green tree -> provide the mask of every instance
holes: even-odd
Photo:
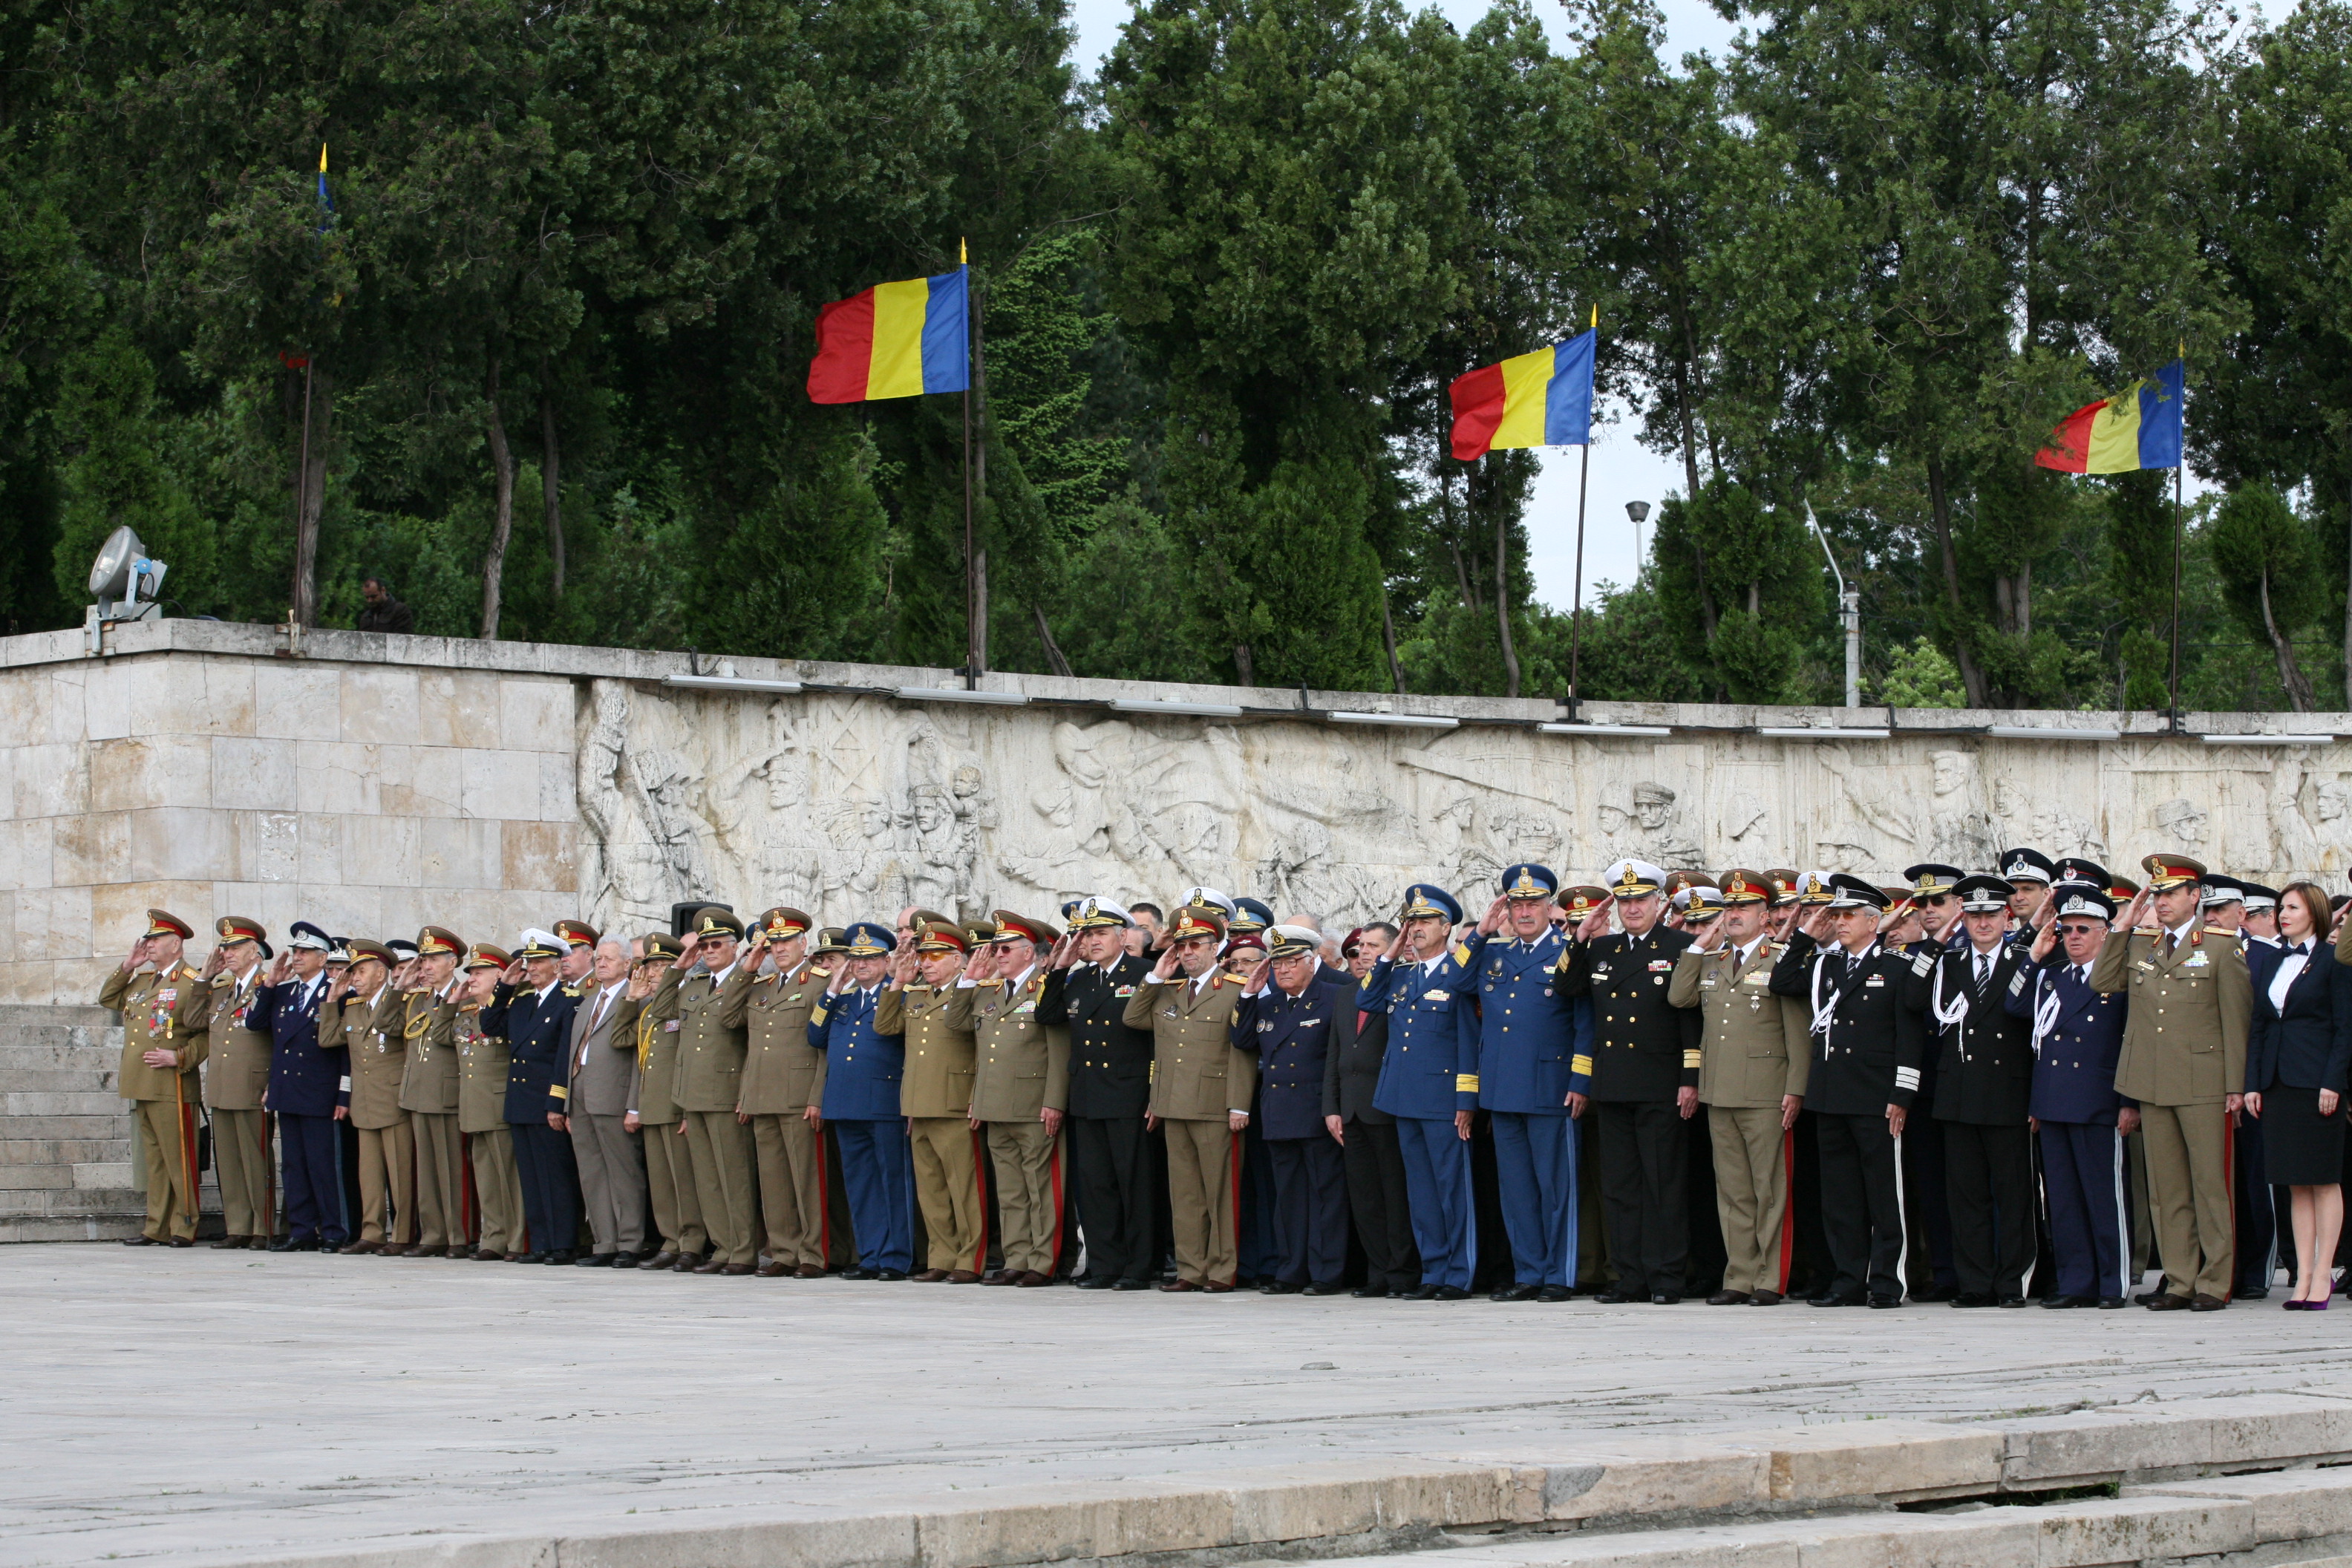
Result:
[[[60,446],[67,458],[62,469],[63,507],[52,559],[58,593],[68,602],[84,602],[91,563],[105,538],[120,526],[132,527],[151,555],[169,565],[165,586],[170,597],[205,605],[212,594],[216,540],[210,520],[201,515],[160,452],[153,369],[145,355],[118,328],[68,361],[61,374],[57,414]]]
[[[2292,641],[2296,631],[2312,622],[2323,605],[2323,583],[2316,571],[2317,552],[2309,525],[2270,487],[2255,484],[2236,488],[2222,500],[2204,535],[2230,610],[2246,629],[2270,647],[2274,656],[2281,685],[2297,712],[2308,712],[2315,706],[2310,681],[2301,668]]]

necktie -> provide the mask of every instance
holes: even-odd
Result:
[[[1984,955],[1980,953],[1975,957],[1975,983],[1979,990],[1982,988],[1988,977],[1990,960]]]
[[[2171,957],[2176,949],[2176,939],[2174,933],[2168,931],[2165,937],[2164,945],[2164,953],[2167,958]]]

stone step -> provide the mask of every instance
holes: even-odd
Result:
[[[126,1102],[112,1098],[111,1110],[105,1113],[22,1115],[0,1115],[0,1139],[11,1142],[55,1139],[126,1140],[133,1136]]]
[[[0,1095],[19,1092],[110,1092],[117,1079],[117,1065],[110,1062],[103,1069],[79,1066],[9,1067],[0,1064]]]
[[[145,1196],[128,1187],[76,1187],[64,1188],[16,1189],[0,1188],[0,1215],[112,1215],[145,1213]]]
[[[26,1091],[0,1092],[0,1118],[24,1117],[92,1116],[127,1113],[128,1102],[113,1093],[110,1080],[105,1089]]]
[[[0,1169],[28,1164],[73,1164],[101,1161],[123,1162],[131,1157],[134,1143],[126,1128],[123,1136],[104,1138],[53,1138],[27,1139],[12,1136],[14,1122],[0,1119]]]
[[[28,1040],[20,1036],[0,1037],[0,1070],[27,1068],[106,1068],[120,1065],[121,1039],[90,1039]]]
[[[125,1208],[121,1214],[40,1215],[12,1215],[0,1211],[0,1244],[114,1241],[140,1232],[143,1225],[143,1205]]]

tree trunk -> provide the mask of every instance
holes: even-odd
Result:
[[[1931,457],[1926,464],[1933,519],[1936,526],[1948,600],[1955,617],[1954,640],[1957,660],[1970,707],[1980,710],[1989,707],[1985,679],[1969,647],[1964,626],[1966,615],[1952,541],[1949,503],[1941,460]]]
[[[2000,629],[2005,633],[2014,633],[2016,622],[2011,579],[2005,575],[1997,575],[1994,580],[1996,612]]]
[[[2021,641],[2030,641],[2032,630],[2031,569],[2030,561],[2023,561],[2020,563],[2014,589],[2014,611],[2017,634]]]
[[[546,388],[546,373],[543,367],[541,403],[542,447],[541,472],[544,516],[551,563],[551,596],[560,601],[563,596],[566,574],[566,545],[561,509],[559,468],[560,458],[557,426],[551,399]]]
[[[487,435],[494,472],[494,529],[483,570],[483,607],[480,637],[485,640],[499,639],[504,560],[511,535],[514,479],[514,466],[499,408],[499,362],[493,356],[488,364]]]
[[[1234,651],[1234,658],[1239,683],[1244,687],[1254,687],[1255,684],[1251,649],[1246,641],[1236,645]]]
[[[1382,609],[1384,645],[1392,681],[1392,690],[1398,694],[1404,694],[1407,689],[1397,652],[1393,618],[1388,592],[1383,582],[1382,588]]]
[[[1685,468],[1686,487],[1685,500],[1694,501],[1697,499],[1700,484],[1696,458],[1696,443],[1694,416],[1685,367],[1678,358],[1675,365],[1675,379],[1678,409],[1678,419]]]
[[[2315,706],[2315,697],[2307,679],[2301,669],[2290,640],[2283,635],[2273,617],[2268,585],[2268,570],[2266,564],[2259,579],[2260,600],[2266,632],[2273,645],[2282,685],[2294,711],[2300,713],[2312,711]]]
[[[1496,510],[1494,566],[1499,646],[1507,677],[1507,698],[1517,699],[1520,694],[1521,675],[1510,626],[1510,603],[1507,582],[1507,510],[1499,506]]]
[[[296,477],[295,566],[291,610],[295,623],[305,627],[317,625],[317,558],[326,479],[328,441],[331,427],[332,382],[330,374],[314,360],[307,371],[307,387],[296,400],[297,429],[305,416],[303,398],[307,398],[307,432],[300,438]]]
[[[1032,603],[1035,626],[1051,673],[1063,678],[1073,678],[1074,671],[1055,639],[1041,606]]]
[[[1748,615],[1752,618],[1760,619],[1760,582],[1752,581],[1748,584],[1746,595],[1746,607]]]

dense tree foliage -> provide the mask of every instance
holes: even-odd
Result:
[[[128,522],[168,562],[178,614],[348,623],[365,574],[385,577],[426,632],[955,665],[975,646],[992,667],[1109,677],[1566,696],[1574,639],[1591,697],[1833,701],[1843,667],[1822,540],[1863,593],[1873,700],[2157,707],[2170,680],[2176,529],[2184,532],[2182,699],[2221,708],[2343,703],[2352,631],[2352,0],[2311,0],[2252,30],[2204,0],[1837,0],[1752,5],[1725,57],[1668,58],[1650,0],[1570,0],[1565,17],[1501,0],[1466,29],[1391,0],[1141,0],[1097,80],[1073,69],[1065,0],[747,0],[720,9],[665,0],[302,0],[260,8],[210,0],[0,0],[0,626],[71,625],[96,542]],[[1528,564],[1532,455],[1449,456],[1447,385],[1457,374],[1579,331],[1598,314],[1603,399],[1680,469],[1638,581],[1588,591],[1583,627],[1537,598]],[[973,395],[817,407],[803,391],[818,307],[874,282],[946,270],[968,244],[982,347]],[[2211,489],[2179,510],[2169,472],[2071,479],[2032,463],[2059,417],[2186,356],[2191,463]],[[967,482],[981,584],[977,636],[966,623]]]

